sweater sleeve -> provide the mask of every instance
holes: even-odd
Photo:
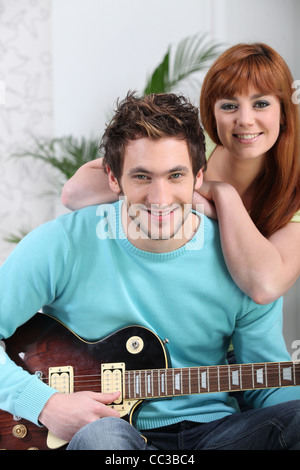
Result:
[[[0,346],[0,408],[13,414],[24,418],[38,424],[38,417],[46,402],[55,391],[47,385],[15,364],[8,356],[5,351],[5,339],[11,336],[19,326],[25,323],[44,306],[50,304],[59,293],[61,288],[65,261],[67,254],[67,243],[63,235],[61,227],[54,220],[34,230],[22,240],[0,268],[0,339],[4,340]]]
[[[276,362],[291,361],[291,357],[287,350],[282,332],[282,298],[269,305],[257,305],[250,299],[246,297],[246,306],[245,311],[237,321],[235,332],[233,336],[233,344],[236,357],[237,363],[245,363]],[[248,391],[243,394],[245,399],[253,408],[260,408],[269,406],[292,400],[300,399],[300,386],[293,387],[253,390]]]

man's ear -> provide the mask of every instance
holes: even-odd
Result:
[[[202,186],[203,180],[203,171],[204,170],[200,169],[197,174],[195,178],[195,184],[194,189],[198,189]]]
[[[114,193],[119,194],[121,193],[121,189],[117,179],[114,175],[110,168],[107,166],[106,165],[106,170],[108,177],[109,185],[111,189]]]

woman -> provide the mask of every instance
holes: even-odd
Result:
[[[263,44],[239,44],[227,50],[217,59],[208,72],[202,86],[200,102],[201,119],[208,136],[206,144],[208,162],[203,185],[195,196],[195,204],[204,203],[206,215],[218,218],[224,256],[231,275],[240,288],[257,303],[269,303],[281,296],[291,287],[300,274],[300,222],[300,201],[300,136],[299,109],[293,102],[292,76],[284,60],[271,48]],[[88,205],[114,201],[102,165],[102,160],[98,159],[84,165],[66,184],[62,193],[62,203],[73,210]]]

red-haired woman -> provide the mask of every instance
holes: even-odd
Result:
[[[224,256],[231,275],[240,288],[257,303],[269,303],[281,296],[293,285],[300,273],[300,222],[300,199],[300,137],[299,108],[292,98],[294,92],[292,76],[284,60],[276,51],[264,44],[238,44],[224,52],[215,62],[207,73],[202,86],[200,102],[201,119],[207,135],[206,148],[208,161],[202,188],[195,195],[195,204],[204,203],[206,215],[218,218]],[[113,200],[102,165],[102,158],[85,164],[66,184],[62,193],[62,201],[68,208],[75,209],[88,205],[109,202]]]

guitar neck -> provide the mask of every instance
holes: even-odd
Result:
[[[221,392],[240,391],[245,390],[271,388],[278,388],[290,386],[300,385],[300,372],[299,363],[291,362],[274,362],[270,363],[245,364],[237,365],[235,364],[229,365],[183,368],[127,371],[125,374],[125,399],[144,399],[170,397],[195,394]]]

